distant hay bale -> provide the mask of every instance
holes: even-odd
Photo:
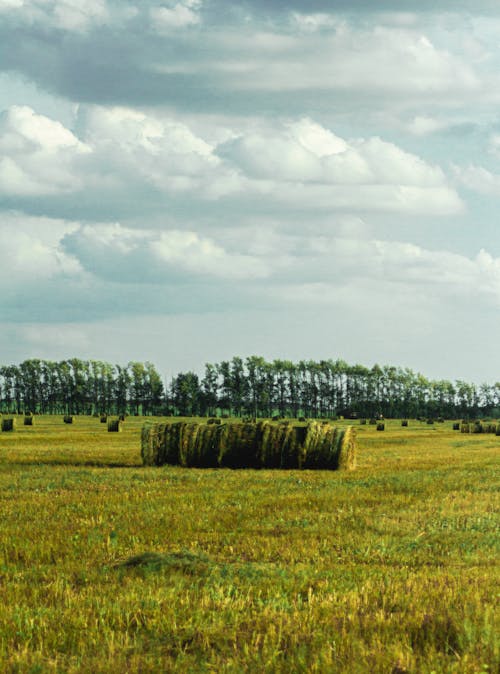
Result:
[[[499,422],[496,426],[496,436],[500,436],[500,424]]]
[[[428,425],[432,425],[434,424],[434,420],[432,418],[428,418],[426,421],[426,422]]]
[[[122,420],[118,419],[111,419],[109,420],[108,421],[107,428],[108,432],[122,432],[123,430],[123,424]]]
[[[376,430],[379,431],[384,431],[385,429],[385,423],[383,422],[378,422],[376,426]]]
[[[119,418],[120,421],[124,422],[126,418],[126,415],[124,414],[120,414],[118,418]]]
[[[454,431],[459,431],[460,429],[460,423],[456,422],[457,423],[453,423],[453,427],[452,427]]]
[[[373,418],[370,418],[369,420],[369,424],[372,425],[376,425],[377,423],[377,419]]]
[[[367,423],[367,419],[365,418],[360,418],[359,421],[360,425],[366,425]]]
[[[64,423],[67,424],[73,424],[74,418],[72,415],[64,415],[63,420]]]
[[[23,422],[25,426],[33,426],[34,424],[34,417],[31,415],[27,415],[25,416],[24,417],[24,422]]]
[[[10,432],[15,430],[16,426],[16,419],[12,418],[2,418],[1,424],[1,428],[2,432]]]
[[[408,427],[408,419],[402,419],[401,424],[402,427]]]
[[[470,432],[476,434],[483,433],[483,427],[480,421],[475,421],[470,427]]]
[[[104,414],[100,416],[100,423],[107,423],[108,419],[108,418],[106,414]]]
[[[462,424],[461,422],[460,429],[461,433],[469,433],[470,431],[470,424],[468,423],[463,422]]]
[[[301,422],[302,423],[307,421],[306,417],[302,416],[298,417],[298,422]]]
[[[437,422],[440,423],[444,423],[445,419],[444,418],[440,416],[440,417],[437,418]]]

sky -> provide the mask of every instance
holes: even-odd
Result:
[[[185,370],[203,371],[204,363],[256,354],[271,359],[341,359],[370,366],[376,363],[408,367],[434,379],[496,382],[500,328],[500,8],[498,0],[243,0],[0,0],[0,363],[18,363],[27,358],[96,358],[116,363],[151,360],[166,378]]]

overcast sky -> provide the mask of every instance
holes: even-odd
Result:
[[[342,358],[352,363],[402,365],[436,378],[497,382],[500,335],[500,9],[498,0],[245,0],[0,0],[0,362],[13,363],[32,357],[59,359],[74,356],[119,362],[150,359],[166,377],[235,355],[298,359]]]

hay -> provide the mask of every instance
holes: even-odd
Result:
[[[371,425],[375,425],[377,424],[377,420],[374,418],[370,418],[369,423]]]
[[[479,434],[479,433],[483,433],[483,427],[480,421],[475,421],[470,427],[470,433]]]
[[[408,427],[408,419],[402,419],[401,424],[402,427]]]
[[[462,423],[460,427],[461,434],[462,433],[469,433],[470,431],[470,427],[469,423]]]
[[[3,419],[2,417],[1,428],[2,432],[10,432],[15,430],[16,426],[16,419],[12,418]]]
[[[457,423],[453,423],[453,425],[452,429],[455,431],[459,431],[460,429],[460,423],[456,422]]]
[[[383,422],[378,422],[376,428],[377,431],[384,431],[385,429],[385,423]]]
[[[352,426],[342,429],[312,421],[307,427],[288,424],[276,424],[266,421],[256,423],[208,424],[179,422],[171,424],[158,424],[147,422],[143,426],[141,436],[141,453],[143,464],[149,466],[170,464],[188,467],[271,468],[352,469],[355,464],[356,439]]]
[[[33,426],[34,424],[34,417],[31,415],[26,415],[24,418],[24,422],[23,422],[25,426]]]
[[[367,422],[366,418],[360,418],[359,421],[360,425],[366,425],[367,423]]]
[[[107,415],[104,414],[100,416],[100,423],[107,423],[108,419]]]
[[[63,418],[63,422],[66,424],[73,424],[74,418],[72,415],[65,415]]]
[[[112,419],[108,421],[107,428],[108,432],[122,432],[123,430],[123,424],[122,420],[118,419],[112,420],[114,419]]]

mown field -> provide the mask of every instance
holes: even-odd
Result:
[[[378,433],[373,426],[357,426],[359,444],[358,469],[353,472],[195,470],[176,467],[143,468],[140,457],[140,419],[128,418],[121,433],[108,433],[105,425],[90,417],[76,417],[74,425],[64,425],[61,417],[37,417],[33,428],[21,426],[13,433],[0,433],[0,672],[55,672],[323,672],[387,674],[497,673],[500,667],[499,640],[499,476],[500,436],[466,435],[451,431],[451,422],[431,426],[411,420],[407,429],[395,421],[386,422],[386,430]]]

